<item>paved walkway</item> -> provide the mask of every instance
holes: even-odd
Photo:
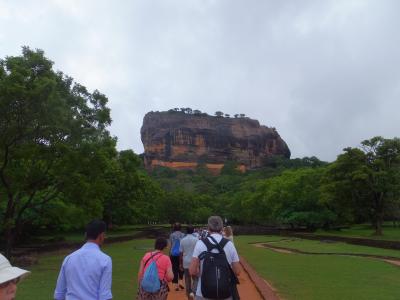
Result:
[[[246,271],[242,268],[239,278],[240,283],[238,286],[239,296],[240,294],[241,299],[246,300],[262,300],[265,298],[262,298],[256,287]],[[175,291],[170,285],[171,290],[168,297],[168,300],[187,300],[186,294],[184,290],[179,291]]]

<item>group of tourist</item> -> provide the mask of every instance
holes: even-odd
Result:
[[[158,237],[155,241],[154,250],[146,253],[141,261],[138,274],[138,300],[166,300],[168,295],[170,281],[176,292],[185,289],[187,298],[200,300],[217,299],[235,300],[239,298],[236,287],[238,275],[240,271],[238,254],[234,245],[232,231],[230,227],[223,228],[223,223],[221,217],[213,216],[208,219],[207,236],[204,229],[199,233],[193,226],[188,225],[184,234],[179,223],[175,223],[169,241],[163,237]],[[95,220],[86,225],[86,243],[78,250],[65,257],[60,269],[54,294],[54,300],[107,300],[112,299],[111,285],[112,279],[112,261],[110,257],[102,252],[100,248],[105,239],[106,224],[99,220]],[[0,300],[14,300],[18,281],[28,275],[29,271],[13,267],[5,257],[0,254]],[[169,244],[170,246],[169,255],[164,254]],[[209,271],[211,267],[216,268],[218,272],[213,269],[211,273]]]
[[[207,298],[202,296],[206,289],[201,281],[202,279],[204,254],[209,251],[218,254],[220,253],[218,246],[224,239],[223,248],[223,258],[230,267],[234,277],[240,273],[239,262],[239,258],[235,247],[233,243],[233,237],[232,228],[228,226],[224,228],[222,220],[219,216],[213,216],[208,219],[208,225],[207,229],[196,230],[193,226],[189,225],[186,228],[186,235],[182,232],[180,223],[175,223],[169,238],[170,246],[169,256],[162,253],[168,243],[167,239],[160,237],[156,239],[154,251],[151,251],[145,254],[140,265],[138,277],[139,287],[138,300],[163,300],[167,299],[168,293],[168,282],[172,282],[173,289],[177,291],[185,289],[187,298],[200,300],[217,299],[240,299],[236,289],[235,282],[232,282],[232,290],[230,296],[223,298]],[[145,270],[153,260],[157,266],[158,272],[158,277],[161,282],[160,289],[156,293],[146,291],[141,282],[143,279]]]

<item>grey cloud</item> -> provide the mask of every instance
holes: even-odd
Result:
[[[175,107],[193,107],[212,114],[218,109],[231,114],[244,113],[266,125],[276,127],[291,149],[294,157],[317,155],[320,159],[333,160],[345,146],[355,146],[362,140],[378,134],[389,137],[398,136],[397,113],[399,109],[400,84],[399,23],[397,16],[400,6],[397,1],[315,1],[213,0],[191,1],[186,0],[96,1],[41,1],[40,7],[33,1],[0,1],[0,57],[19,54],[22,45],[43,49],[50,58],[56,62],[56,67],[91,89],[97,88],[109,97],[113,121],[111,132],[119,138],[119,149],[132,148],[139,153],[143,150],[140,139],[140,127],[144,114],[151,110],[163,110]]]

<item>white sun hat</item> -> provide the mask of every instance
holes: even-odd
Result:
[[[7,258],[0,254],[0,284],[1,284],[14,279],[27,276],[30,272],[26,270],[21,269],[17,267],[13,267],[7,259]]]

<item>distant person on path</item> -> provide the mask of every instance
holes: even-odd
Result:
[[[224,237],[229,240],[233,243],[233,231],[231,226],[227,226],[224,228],[223,235]]]
[[[173,226],[173,231],[170,235],[170,245],[171,243],[170,258],[172,263],[172,267],[174,275],[173,281],[172,281],[175,287],[175,290],[178,292],[179,288],[184,289],[183,282],[183,271],[180,270],[180,250],[179,252],[180,247],[180,243],[181,239],[185,236],[181,231],[181,224],[176,222]]]
[[[155,240],[155,250],[147,253],[142,258],[138,274],[139,289],[138,292],[138,300],[166,300],[168,295],[168,283],[173,279],[174,275],[172,270],[172,266],[170,258],[162,252],[167,246],[168,242],[166,238],[160,237]],[[146,270],[150,265],[154,261],[157,267],[158,275],[160,282],[160,290],[155,293],[151,293],[147,292],[142,288],[141,283],[144,274]]]
[[[205,253],[207,253],[207,249],[206,242],[211,245],[221,244],[223,239],[222,233],[223,227],[223,222],[220,216],[211,216],[208,220],[208,226],[209,236],[205,238],[209,241],[208,242],[204,239],[197,242],[193,253],[193,257],[189,269],[191,275],[199,277],[196,294],[196,300],[211,300],[213,299],[203,297],[202,288],[203,259],[199,258]],[[226,258],[236,276],[240,274],[239,257],[235,247],[232,242],[225,240],[225,244],[222,250],[225,252]],[[211,250],[212,253],[219,253],[216,247]],[[224,298],[227,300],[236,299],[231,297]]]
[[[11,266],[11,265],[7,258],[0,254],[0,300],[14,300],[16,296],[17,287],[17,283],[31,272],[15,267]]]
[[[100,250],[100,246],[104,243],[106,227],[105,221],[97,220],[92,220],[86,227],[86,238],[87,242],[79,249],[66,257],[62,264],[53,298],[57,300],[62,300],[66,299],[71,300],[107,300],[112,299],[111,287],[112,279],[112,262],[111,258]]]
[[[180,261],[180,269],[185,271],[184,272],[185,283],[186,293],[188,299],[194,299],[197,286],[197,277],[189,275],[189,268],[190,264],[193,254],[194,248],[199,238],[194,234],[194,227],[188,224],[186,231],[186,236],[181,240],[180,245],[180,254],[181,252]]]

